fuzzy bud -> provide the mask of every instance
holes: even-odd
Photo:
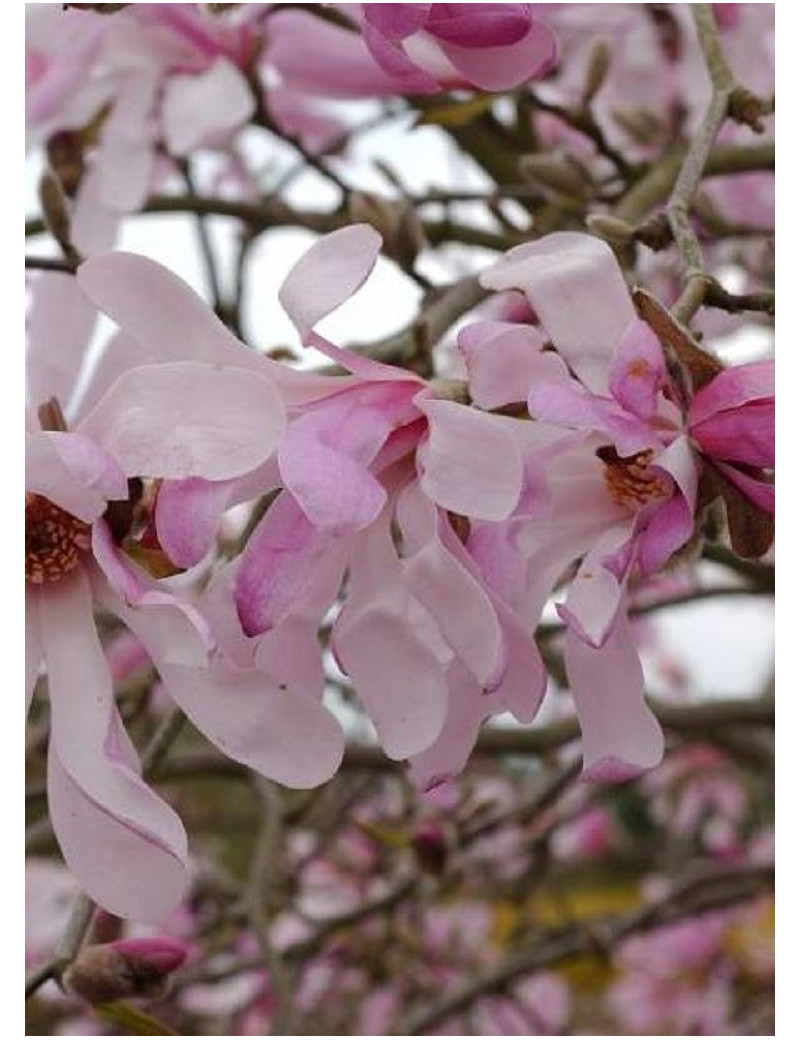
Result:
[[[185,945],[175,940],[160,937],[156,938],[122,940],[108,944],[86,946],[64,974],[63,981],[66,989],[94,1005],[138,997],[157,997],[163,995],[170,975],[184,962],[188,951]]]
[[[519,168],[522,175],[528,182],[560,195],[583,198],[591,192],[591,183],[587,175],[579,165],[570,157],[558,154],[531,154],[520,160]]]
[[[611,63],[611,48],[606,40],[600,39],[593,44],[589,56],[582,99],[585,107],[591,102],[603,86],[609,71]]]
[[[58,177],[51,170],[46,170],[42,175],[39,185],[39,193],[43,216],[49,230],[59,245],[66,254],[73,251],[70,241],[70,215],[68,201]]]
[[[634,238],[635,229],[628,222],[607,214],[591,214],[586,219],[587,229],[593,234],[613,244],[627,244]]]

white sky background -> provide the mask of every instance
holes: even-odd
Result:
[[[649,690],[666,693],[663,659],[674,656],[689,671],[691,695],[700,697],[751,696],[761,690],[773,667],[774,613],[768,597],[712,600],[651,614],[658,636],[655,647],[642,649]],[[411,118],[406,116],[360,137],[352,144],[346,162],[333,163],[350,186],[391,195],[392,189],[371,161],[377,154],[386,158],[410,192],[421,193],[432,188],[483,189],[487,183],[481,171],[460,159],[435,127],[417,127],[412,138],[403,133]],[[290,267],[314,239],[310,233],[288,227],[264,234],[250,253],[245,324],[254,346],[262,349],[298,344],[294,329],[277,302],[277,292]],[[416,312],[422,293],[383,257],[363,291],[322,325],[326,335],[342,344],[381,339],[407,324]],[[154,257],[206,296],[204,271],[196,243],[196,229],[192,220],[179,215],[137,215],[125,221],[118,248]],[[450,248],[423,256],[419,269],[434,281],[444,283],[490,262],[493,255],[476,249]],[[267,169],[266,186],[297,162],[290,150],[259,131],[248,131],[246,150],[255,167]],[[338,193],[311,171],[296,178],[286,196],[294,206],[322,209],[336,204]],[[764,354],[771,338],[763,329],[751,328],[715,345],[727,362],[741,362]],[[209,222],[225,288],[232,284],[233,248],[236,221],[213,217]],[[37,214],[36,187],[41,161],[35,154],[28,161],[26,214]],[[450,209],[455,218],[493,226],[483,207],[461,202]],[[348,117],[357,123],[369,118],[375,108],[369,103],[348,103]],[[214,176],[215,160],[202,160],[195,174],[201,183]],[[28,252],[46,255],[46,237],[30,241]],[[720,580],[720,570],[708,564],[703,575],[710,584]],[[440,215],[433,207],[427,212],[432,218]]]

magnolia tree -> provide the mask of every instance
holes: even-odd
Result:
[[[26,662],[28,707],[28,1033],[243,1035],[771,1034],[772,1026],[772,700],[768,638],[774,510],[773,4],[28,4],[26,67],[29,167],[38,208],[26,221],[28,317],[26,464]],[[704,688],[693,651],[714,646],[748,674],[744,689]],[[744,606],[766,622],[734,640],[726,620]],[[693,619],[670,644],[662,619]],[[156,229],[145,248],[129,246],[143,224]],[[189,267],[202,294],[171,269]]]

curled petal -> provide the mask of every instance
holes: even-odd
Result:
[[[386,500],[386,492],[368,468],[390,433],[391,425],[386,415],[378,408],[358,408],[357,402],[350,402],[350,395],[342,394],[329,405],[301,416],[291,424],[281,442],[278,457],[280,470],[287,488],[294,496],[308,518],[317,527],[333,535],[364,528],[378,516]]]
[[[371,272],[381,248],[382,240],[378,232],[368,224],[355,224],[340,229],[318,239],[293,267],[284,281],[279,293],[280,302],[305,343],[316,324],[336,309],[360,288]]]
[[[505,647],[501,628],[491,599],[479,580],[455,559],[438,538],[434,538],[405,562],[406,576],[410,590],[435,619],[442,637],[483,687],[490,688],[494,686],[504,665]]]
[[[373,525],[363,536],[351,564],[351,584],[345,606],[335,625],[334,642],[337,660],[350,677],[375,727],[380,741],[390,758],[406,758],[429,747],[438,735],[444,721],[447,699],[443,667],[415,613],[423,613],[404,586],[402,567],[392,544],[387,517],[385,522]]]
[[[446,719],[438,738],[431,746],[410,759],[410,774],[414,784],[425,791],[430,791],[458,775],[464,767],[474,746],[483,723],[498,707],[494,700],[486,696],[471,674],[457,658],[451,664],[447,673],[448,702]]]
[[[262,463],[274,452],[285,423],[285,409],[276,389],[267,378],[240,368],[191,362],[144,366],[124,372],[80,425],[80,431],[93,439],[119,461],[126,474],[177,479],[198,476],[212,481],[238,477]]]
[[[91,594],[86,576],[80,571],[51,589],[41,599],[42,638],[46,649],[51,707],[51,739],[48,779],[51,819],[66,861],[90,895],[110,912],[152,923],[164,917],[178,903],[186,884],[186,838],[179,818],[141,779],[135,757],[116,712],[110,675],[93,622]]]
[[[638,552],[640,567],[645,575],[655,573],[692,536],[698,477],[698,464],[686,437],[679,437],[655,460],[653,466],[664,471],[675,483],[676,491],[669,500],[657,508],[649,519],[640,539]]]
[[[88,523],[92,522],[106,510],[108,500],[125,500],[128,494],[126,477],[115,461],[93,441],[78,433],[40,431],[26,435],[26,491],[42,495],[71,514]]]
[[[620,553],[627,559],[630,555],[630,545],[635,521],[632,516],[627,522],[618,525],[603,533],[586,556],[570,586],[566,603],[558,608],[558,613],[576,635],[593,647],[601,647],[607,639],[619,609],[620,602],[625,590],[624,573],[618,576],[611,568]]]
[[[481,408],[489,410],[526,400],[530,386],[542,376],[542,369],[559,360],[552,354],[541,354],[545,339],[541,331],[532,326],[496,321],[482,321],[468,325],[458,335],[458,346],[466,364],[472,400]]]
[[[366,22],[378,32],[392,40],[400,40],[411,35],[421,29],[428,19],[433,5],[426,4],[363,4],[363,11]]]
[[[201,561],[208,551],[216,535],[222,515],[228,507],[234,481],[208,481],[197,476],[181,481],[167,481],[161,485],[157,497],[155,514],[156,528],[160,545],[178,567],[189,568]]]
[[[345,564],[344,554],[347,541],[316,530],[290,494],[283,492],[269,509],[254,532],[241,556],[235,579],[234,594],[239,616],[245,633],[252,636],[265,632],[277,624],[283,618],[317,596],[325,597],[328,584],[334,586],[330,599],[335,597]]]
[[[250,767],[269,778],[293,788],[312,788],[331,778],[339,767],[344,751],[344,735],[335,717],[316,700],[291,688],[290,682],[276,682],[268,675],[256,669],[240,670],[218,660],[208,668],[196,669],[172,665],[160,666],[159,670],[170,694],[192,721],[225,755]]]
[[[627,287],[613,253],[608,245],[597,238],[577,232],[557,232],[536,241],[515,247],[481,275],[480,282],[487,288],[499,291],[517,288],[524,293],[556,348],[587,388],[596,392],[607,392],[613,356],[635,314]]]
[[[603,781],[625,780],[658,764],[663,756],[664,740],[660,725],[645,701],[642,667],[630,634],[627,618],[623,608],[617,616],[604,645],[598,648],[590,646],[571,631],[566,635],[565,662],[582,732],[584,775],[588,780]]]

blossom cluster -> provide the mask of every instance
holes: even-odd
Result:
[[[725,367],[647,291],[632,292],[612,246],[573,225],[514,244],[478,273],[485,309],[472,312],[456,335],[462,379],[427,378],[330,340],[320,326],[367,282],[382,248],[394,252],[375,227],[335,213],[338,228],[318,238],[286,275],[278,297],[303,347],[322,353],[334,367],[298,369],[252,349],[177,276],[151,258],[112,250],[122,217],[138,210],[201,147],[221,150],[236,197],[258,196],[256,180],[236,149],[237,134],[251,124],[273,130],[314,164],[343,131],[325,99],[416,97],[421,109],[440,91],[506,92],[547,76],[566,55],[584,69],[583,29],[590,5],[442,4],[326,5],[323,13],[270,5],[131,4],[110,16],[93,5],[33,5],[27,55],[28,125],[32,145],[44,145],[58,189],[42,196],[47,221],[65,255],[65,270],[35,274],[30,284],[26,453],[26,673],[28,705],[43,675],[50,704],[47,790],[50,819],[65,861],[92,899],[115,915],[158,922],[182,900],[190,870],[187,839],[179,814],[148,781],[115,696],[115,665],[105,632],[112,617],[132,636],[133,657],[153,664],[167,698],[227,757],[288,788],[311,789],[336,775],[345,751],[345,731],[328,694],[331,659],[351,685],[386,757],[407,761],[416,788],[432,792],[463,770],[485,721],[507,713],[526,726],[541,712],[548,674],[534,633],[555,599],[567,678],[580,722],[585,778],[600,783],[624,781],[660,763],[663,731],[648,703],[629,610],[631,592],[698,549],[708,516],[724,502],[735,552],[760,557],[771,547],[774,506],[774,364],[769,360]],[[600,183],[616,160],[617,102],[646,81],[665,91],[654,101],[668,111],[695,56],[679,52],[671,13],[644,66],[608,80],[596,135],[583,138],[582,176]],[[604,5],[612,35],[636,40],[655,5]],[[671,139],[669,127],[638,128],[632,161],[642,162]],[[737,41],[739,5],[716,5],[720,29]],[[573,136],[557,119],[545,134],[552,161]],[[579,89],[565,76],[550,85],[555,112]],[[549,163],[537,183],[563,190],[565,168]],[[98,352],[92,333],[99,315],[116,329]],[[742,47],[742,69],[758,67],[759,53]],[[756,216],[771,203],[766,191],[750,200]],[[723,206],[732,189],[722,181],[711,195]],[[252,520],[243,530],[231,524],[241,506]],[[654,259],[650,286],[668,277]]]
[[[538,323],[487,320],[465,325],[458,339],[470,378],[465,386],[425,380],[328,342],[316,326],[366,281],[380,247],[380,236],[368,225],[353,225],[318,240],[288,274],[279,296],[302,341],[327,355],[349,374],[343,376],[297,371],[247,349],[180,280],[152,260],[119,252],[85,261],[68,287],[79,306],[98,308],[119,326],[66,428],[47,428],[48,405],[39,411],[43,427],[27,434],[26,519],[29,691],[44,659],[52,708],[48,785],[52,821],[68,863],[99,903],[127,916],[157,918],[174,904],[185,884],[186,840],[177,815],[142,781],[114,701],[112,680],[91,618],[94,605],[115,614],[140,639],[172,699],[225,754],[288,786],[313,787],[336,773],[345,745],[340,723],[324,704],[325,674],[317,631],[338,602],[329,646],[357,692],[387,756],[409,760],[415,782],[427,789],[461,770],[486,718],[509,710],[520,723],[533,721],[545,693],[546,672],[532,634],[553,591],[567,589],[558,609],[566,629],[565,664],[582,727],[585,771],[592,779],[623,779],[659,762],[664,748],[661,730],[644,699],[642,671],[626,614],[630,578],[655,574],[693,537],[699,485],[708,473],[736,492],[745,510],[773,510],[774,368],[766,361],[721,370],[687,401],[668,372],[659,338],[637,314],[610,248],[593,237],[564,231],[510,251],[480,277],[490,290],[523,292]],[[214,563],[212,550],[227,509],[269,495],[267,511],[232,560]],[[139,868],[129,876],[112,868],[122,854]],[[180,571],[195,573],[193,584],[162,577]]]

